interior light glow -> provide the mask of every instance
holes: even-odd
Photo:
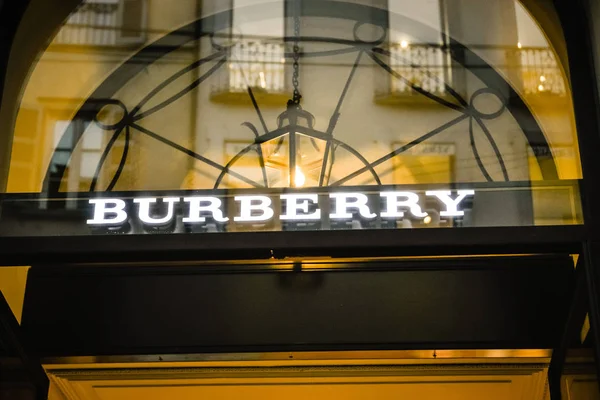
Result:
[[[409,45],[408,41],[404,40],[402,40],[400,44],[401,48],[405,49],[409,47]]]
[[[305,185],[306,181],[306,177],[300,167],[297,166],[295,172],[295,178],[294,182],[296,187],[301,187]]]
[[[432,221],[431,215],[430,217],[429,215],[427,216],[423,219],[423,223],[426,224],[430,224]]]
[[[522,47],[522,46],[521,42],[519,42],[518,41],[517,46],[520,50]]]

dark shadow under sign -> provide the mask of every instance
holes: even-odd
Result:
[[[531,256],[373,262],[309,265],[286,270],[272,264],[247,266],[99,267],[33,267],[29,275],[22,326],[27,338],[43,357],[110,355],[139,355],[220,352],[387,349],[553,348],[561,334],[573,288],[573,260],[567,256]]]

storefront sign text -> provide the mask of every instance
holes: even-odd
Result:
[[[426,191],[424,196],[408,191],[394,192],[396,191],[382,192],[376,195],[355,192],[351,193],[342,192],[325,194],[307,193],[287,193],[276,195],[276,207],[274,196],[258,195],[240,195],[233,197],[233,206],[226,206],[222,198],[210,196],[168,197],[149,197],[135,198],[131,201],[116,198],[90,199],[88,204],[93,205],[92,218],[86,221],[89,226],[117,226],[127,221],[133,216],[146,226],[160,226],[171,223],[175,217],[177,210],[182,210],[182,222],[186,224],[204,223],[209,219],[217,223],[226,223],[232,220],[237,223],[251,223],[271,221],[276,218],[282,221],[314,221],[323,219],[323,204],[328,210],[329,220],[351,220],[357,217],[369,220],[378,217],[386,219],[401,219],[406,217],[422,219],[430,215],[423,208],[424,200],[435,199],[439,205],[439,217],[460,217],[464,215],[461,205],[466,198],[476,195],[473,190],[441,191]]]

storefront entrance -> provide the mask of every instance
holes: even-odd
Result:
[[[46,400],[49,390],[51,400],[327,398],[360,399],[597,399],[600,356],[600,246],[599,189],[600,112],[589,15],[594,7],[583,0],[427,0],[25,0],[0,3],[0,267],[16,266],[19,285],[0,283],[10,301],[0,298],[0,397]]]
[[[41,266],[30,270],[22,327],[29,343],[36,343],[36,353],[44,358],[56,400],[70,393],[91,399],[236,398],[325,398],[364,399],[374,398],[475,399],[546,399],[549,394],[547,377],[552,351],[560,341],[568,313],[574,269],[574,258],[557,256],[526,256],[492,257],[417,258],[298,260],[262,262],[220,262],[164,266]],[[568,390],[587,390],[584,385],[594,385],[594,376],[588,367],[564,376],[577,383]]]

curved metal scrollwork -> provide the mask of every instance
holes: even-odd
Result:
[[[98,190],[98,177],[112,147],[119,138],[124,137],[125,145],[118,168],[105,190],[110,191],[114,188],[126,164],[131,145],[130,140],[134,134],[146,135],[215,169],[218,174],[214,187],[219,188],[226,176],[232,176],[255,188],[269,187],[262,145],[271,140],[281,140],[286,135],[298,133],[308,137],[316,148],[315,138],[324,143],[322,163],[318,181],[320,186],[340,186],[365,173],[369,174],[377,184],[381,184],[376,167],[447,130],[457,124],[468,120],[471,151],[484,179],[494,181],[481,157],[476,142],[476,126],[493,150],[496,161],[500,166],[504,181],[510,180],[503,156],[486,122],[499,117],[509,111],[522,130],[530,147],[549,147],[543,132],[531,112],[516,92],[494,69],[467,47],[450,38],[446,42],[451,44],[444,51],[456,62],[468,68],[462,60],[468,59],[480,67],[469,71],[486,85],[466,98],[444,82],[445,90],[449,97],[443,98],[413,83],[392,67],[388,61],[398,57],[383,47],[387,33],[389,15],[387,11],[362,5],[325,0],[302,0],[302,17],[320,16],[354,21],[354,40],[305,36],[280,38],[285,43],[323,43],[338,45],[338,49],[301,53],[302,58],[328,56],[355,53],[356,57],[326,131],[315,130],[312,124],[298,124],[298,118],[307,116],[288,109],[286,117],[287,124],[282,124],[275,130],[269,130],[250,85],[247,91],[261,125],[260,130],[249,122],[242,123],[254,136],[253,143],[242,150],[224,166],[174,142],[168,138],[140,124],[141,120],[158,112],[199,86],[231,59],[230,47],[216,43],[214,32],[230,28],[232,10],[200,19],[169,34],[143,49],[126,62],[99,86],[79,112],[89,113],[90,107],[98,114],[107,104],[121,108],[122,118],[110,125],[95,119],[102,128],[113,132],[97,168],[90,190]],[[410,87],[414,92],[458,113],[457,117],[403,145],[374,161],[367,160],[358,150],[336,138],[336,126],[342,115],[343,104],[359,64],[364,58]],[[124,104],[113,98],[122,85],[135,77],[147,66],[187,43],[205,36],[210,37],[214,53],[194,62],[171,76],[155,88],[129,111]],[[153,107],[142,111],[147,104],[170,85],[189,72],[196,71],[209,62],[215,63],[187,86]],[[241,157],[253,151],[257,154],[262,172],[262,182],[257,182],[231,169]],[[331,172],[337,153],[341,148],[348,152],[363,166],[332,182]],[[558,179],[557,168],[550,151],[535,153],[544,179]],[[496,96],[500,107],[490,113],[476,108],[477,98],[484,95]],[[360,39],[358,31],[365,24],[377,26],[383,31],[382,36],[372,41]],[[60,161],[56,154],[51,161],[44,187],[47,192],[59,189],[50,189],[50,170]],[[80,141],[83,131],[75,132],[75,141]],[[293,54],[285,52],[285,58],[292,58]],[[509,91],[504,96],[499,87]]]

